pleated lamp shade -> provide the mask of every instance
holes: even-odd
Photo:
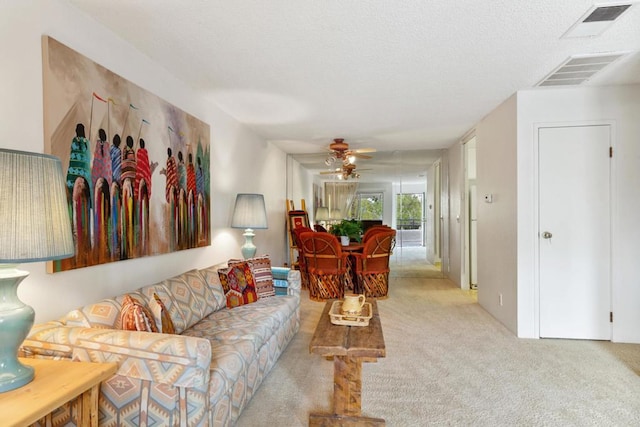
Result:
[[[60,160],[53,156],[42,154],[0,149],[0,263],[18,263],[42,261],[67,258],[74,254],[74,245],[69,216],[65,183]]]

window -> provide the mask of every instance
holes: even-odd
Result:
[[[350,217],[359,220],[383,220],[383,193],[379,192],[380,193],[356,193],[356,195],[349,211]]]
[[[398,229],[409,230],[421,228],[423,213],[423,207],[424,193],[403,193],[397,195],[397,225]]]

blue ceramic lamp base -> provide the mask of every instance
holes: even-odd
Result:
[[[18,349],[28,334],[34,322],[35,313],[33,309],[19,300],[17,294],[18,286],[30,273],[15,269],[16,265],[0,265],[0,393],[16,389],[25,385],[32,381],[34,376],[33,368],[21,364],[17,357]]]
[[[255,235],[252,228],[247,228],[243,234],[245,238],[245,242],[241,249],[242,254],[245,259],[249,259],[254,257],[257,249],[254,243],[253,244],[253,239]]]

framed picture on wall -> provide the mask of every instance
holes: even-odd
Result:
[[[167,253],[210,245],[210,132],[209,125],[141,87],[107,69],[49,36],[43,36],[43,87],[45,152],[59,157],[66,172],[67,198],[74,236],[75,256],[47,264],[48,272],[55,272]]]
[[[303,210],[293,210],[288,212],[289,229],[291,234],[291,242],[295,242],[294,231],[296,228],[305,227],[309,228],[310,226],[307,212]]]

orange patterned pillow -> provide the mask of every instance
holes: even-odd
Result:
[[[175,328],[173,322],[167,309],[165,305],[159,296],[154,291],[153,296],[156,306],[157,304],[156,310],[153,311],[159,315],[156,315],[156,323],[161,323],[161,332],[169,334],[175,334]]]
[[[257,257],[251,258],[245,260],[233,259],[229,260],[228,264],[230,267],[246,261],[250,268],[253,276],[258,299],[275,296],[275,290],[273,282],[273,278],[270,259],[268,255],[265,255]]]
[[[233,308],[242,305],[248,304],[257,301],[258,297],[256,291],[254,279],[249,265],[245,262],[241,262],[225,269],[218,270],[219,277],[226,296],[228,308]]]
[[[137,300],[129,295],[125,295],[122,302],[122,306],[120,314],[121,326],[123,330],[154,332],[158,332],[158,330],[152,314],[148,308],[143,305]]]

